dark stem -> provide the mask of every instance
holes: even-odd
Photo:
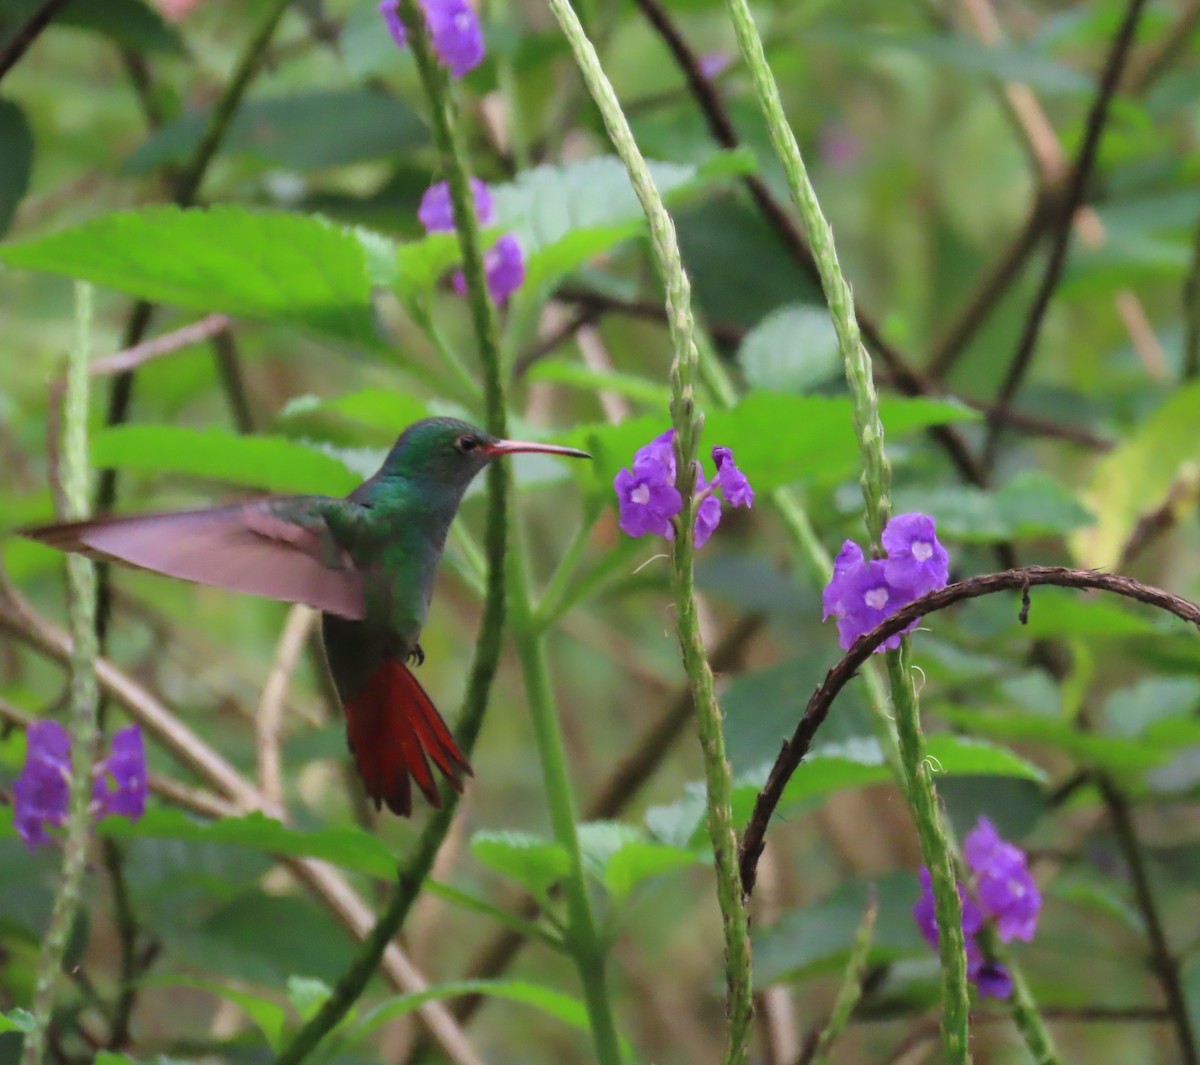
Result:
[[[0,49],[0,80],[4,77],[17,63],[58,14],[67,6],[70,0],[44,0],[41,6],[17,31],[13,38]]]
[[[1128,803],[1110,776],[1098,772],[1095,780],[1113,826],[1114,833],[1130,873],[1136,904],[1145,924],[1150,947],[1150,961],[1163,991],[1171,1023],[1175,1031],[1182,1060],[1186,1065],[1200,1065],[1200,1055],[1182,982],[1178,959],[1171,953],[1159,908],[1154,894],[1142,848],[1133,824]]]
[[[1183,288],[1183,313],[1185,328],[1181,374],[1183,380],[1188,381],[1200,375],[1200,222],[1195,229],[1193,237],[1192,257]]]
[[[157,951],[138,952],[139,925],[132,906],[124,873],[122,853],[113,840],[105,839],[101,843],[103,863],[109,875],[114,900],[115,922],[120,944],[120,979],[117,996],[110,1022],[110,1032],[107,1044],[109,1049],[120,1050],[128,1045],[130,1038],[130,1024],[137,1000],[138,982],[148,964],[156,955]]]
[[[1113,97],[1130,54],[1134,37],[1146,0],[1131,0],[1108,55],[1097,92],[1087,118],[1083,139],[1071,173],[1062,205],[1055,220],[1050,253],[1039,288],[1030,307],[1019,342],[997,397],[996,415],[990,419],[983,450],[982,468],[987,472],[994,466],[1005,413],[1019,389],[1031,362],[1047,309],[1063,273],[1076,213],[1083,203],[1087,184],[1092,173]]]
[[[1091,570],[1077,570],[1064,567],[1032,566],[969,578],[928,594],[903,607],[863,637],[830,669],[811,697],[791,738],[785,742],[757,799],[741,845],[741,872],[744,895],[749,898],[754,888],[757,863],[764,846],[766,831],[790,778],[808,752],[813,739],[838,694],[882,643],[905,629],[913,620],[966,600],[1005,591],[1020,590],[1040,584],[1105,591],[1141,602],[1168,612],[1200,629],[1200,608],[1192,602],[1127,577]]]

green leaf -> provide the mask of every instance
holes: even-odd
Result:
[[[896,492],[896,511],[920,511],[937,519],[939,536],[967,543],[988,543],[1003,540],[1033,539],[1062,535],[1095,521],[1094,516],[1064,487],[1042,471],[1022,471],[997,492],[986,492],[971,486],[942,486],[925,489],[902,489]]]
[[[643,880],[695,864],[703,859],[693,849],[648,840],[644,831],[634,826],[616,822],[590,822],[579,826],[579,838],[587,872],[603,884],[615,903],[623,903],[635,887]]]
[[[1200,420],[1200,380],[1177,388],[1163,405],[1136,428],[1130,436],[1098,462],[1084,497],[1087,505],[1099,518],[1094,526],[1076,533],[1070,540],[1071,547],[1080,565],[1097,568],[1112,567],[1121,557],[1122,550],[1140,515],[1152,512],[1165,501],[1183,467],[1200,459],[1200,433],[1195,432]]]
[[[100,33],[119,45],[137,50],[182,53],[184,49],[179,37],[153,8],[140,0],[104,0],[104,3],[71,3],[55,15],[54,25],[81,29]],[[9,21],[24,22],[42,6],[42,0],[0,0],[0,16]]]
[[[836,336],[827,308],[810,304],[791,304],[772,312],[747,335],[740,346],[737,357],[748,382],[753,387],[775,392],[802,393],[828,382],[842,371]]]
[[[539,898],[544,898],[549,888],[565,876],[571,867],[566,850],[558,844],[526,833],[513,831],[483,831],[475,834],[471,841],[472,854],[483,864],[515,880]]]
[[[837,892],[819,902],[791,911],[770,927],[754,932],[754,985],[760,989],[785,981],[797,981],[844,967],[853,946],[858,926],[871,894],[871,882],[863,880],[842,881]],[[929,950],[912,918],[911,908],[920,893],[916,873],[892,872],[875,882],[878,911],[874,938],[868,954],[869,964],[876,965],[923,954]]]
[[[856,469],[858,446],[853,429],[851,402],[847,397],[795,396],[759,392],[749,395],[731,410],[712,410],[706,416],[702,455],[715,444],[733,448],[738,464],[759,492],[798,482],[834,484]],[[616,425],[600,424],[579,426],[568,441],[593,453],[596,479],[609,482],[618,470],[629,463],[635,451],[666,428],[665,415],[647,415]],[[932,425],[977,418],[975,413],[948,401],[890,398],[880,402],[880,412],[890,440]]]
[[[314,396],[301,397],[284,408],[281,417],[286,418],[317,412],[330,412],[346,419],[382,432],[393,438],[406,426],[428,415],[430,411],[425,403],[409,394],[392,389],[370,388],[323,400]]]
[[[1109,598],[1086,597],[1086,593],[1051,587],[1040,587],[1031,590],[1031,608],[1027,624],[1022,626],[1014,615],[1012,622],[1012,630],[1030,638],[1076,636],[1118,638],[1149,635],[1157,631],[1151,622],[1135,615]]]
[[[332,992],[331,987],[322,980],[292,975],[287,979],[288,1000],[303,1022],[307,1022],[329,998]]]
[[[396,996],[367,1013],[348,1035],[347,1044],[361,1040],[384,1023],[406,1015],[427,1002],[479,994],[531,1006],[575,1028],[587,1031],[590,1027],[586,1008],[583,1003],[571,996],[531,982],[514,980],[465,980],[433,986],[422,992]]]
[[[356,343],[377,344],[366,247],[356,232],[319,218],[281,212],[251,211],[233,205],[183,210],[172,207],[154,207],[102,216],[52,235],[20,243],[0,245],[0,262],[91,281],[141,298],[196,310],[291,322]]]
[[[519,173],[514,182],[493,187],[497,231],[516,231],[526,256],[527,283],[530,291],[582,265],[585,261],[644,230],[645,217],[622,162],[610,155],[559,166],[545,165]],[[671,205],[712,183],[753,169],[753,159],[744,152],[720,153],[700,167],[660,162],[648,163],[657,188]]]
[[[107,818],[98,825],[97,830],[101,835],[119,838],[168,839],[221,844],[252,849],[276,855],[316,858],[348,870],[383,878],[395,876],[396,858],[379,838],[360,829],[347,827],[328,827],[313,831],[301,831],[289,828],[257,811],[239,818],[225,818],[211,822],[198,821],[179,811],[165,808],[150,808],[135,825],[121,818]]]
[[[569,386],[593,393],[602,390],[612,391],[635,401],[657,406],[665,405],[669,392],[665,386],[632,374],[610,371],[599,371],[566,359],[547,359],[536,364],[525,377],[528,381],[545,382]]]
[[[1176,719],[1191,719],[1200,703],[1200,681],[1189,677],[1159,677],[1145,679],[1111,693],[1105,701],[1103,712],[1106,731],[1129,740],[1134,740]]]
[[[15,1008],[0,1014],[0,1033],[11,1032],[19,1032],[27,1034],[36,1028],[36,1022],[33,1016],[27,1009]]]
[[[0,99],[0,158],[4,161],[0,169],[0,236],[7,232],[18,205],[27,191],[33,160],[34,144],[32,131],[22,109],[11,101]]]
[[[358,88],[345,90],[305,92],[279,97],[249,100],[239,108],[221,145],[221,155],[247,154],[268,164],[304,171],[387,158],[423,148],[428,139],[428,131],[418,115],[403,102],[381,92]],[[125,163],[127,173],[141,174],[170,163],[182,163],[191,159],[208,123],[210,112],[189,113],[166,124],[141,145]]]
[[[282,1048],[284,1030],[287,1017],[285,1008],[269,998],[214,981],[180,975],[144,977],[138,985],[144,987],[185,987],[208,992],[228,1002],[242,1010],[262,1033],[274,1053]]]
[[[341,460],[314,448],[280,437],[240,435],[220,429],[199,430],[175,426],[129,425],[102,430],[92,438],[92,462],[99,468],[130,469],[202,477],[271,491],[343,495],[355,488],[360,480]]]

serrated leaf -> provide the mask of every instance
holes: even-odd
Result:
[[[1200,381],[1194,381],[1177,389],[1163,405],[1136,428],[1130,436],[1098,462],[1084,497],[1085,503],[1099,518],[1095,525],[1078,532],[1071,538],[1070,545],[1080,565],[1098,568],[1110,567],[1120,560],[1122,549],[1140,515],[1150,513],[1163,503],[1182,467],[1200,461],[1200,435],[1195,431],[1200,419]]]
[[[34,144],[32,131],[22,109],[16,103],[0,98],[0,159],[4,159],[0,171],[0,236],[7,232],[18,205],[27,191],[33,160]]]
[[[341,460],[314,448],[279,436],[241,435],[218,429],[199,430],[175,426],[130,425],[101,430],[92,439],[92,462],[99,468],[130,469],[202,477],[273,492],[345,495],[361,481]]]
[[[225,206],[183,210],[172,207],[154,207],[103,216],[57,233],[25,242],[0,245],[0,260],[12,265],[86,280],[149,300],[205,312],[212,311],[295,323],[356,343],[377,344],[366,250],[357,232],[316,217]]]
[[[379,838],[358,828],[328,827],[313,831],[299,831],[257,812],[237,818],[228,817],[212,822],[198,821],[179,811],[163,808],[150,808],[135,825],[121,818],[106,818],[96,828],[101,835],[119,838],[181,840],[241,847],[276,855],[316,858],[348,870],[383,878],[395,876],[396,858]]]
[[[772,312],[745,337],[739,349],[737,359],[751,387],[785,393],[803,393],[831,380],[841,372],[841,360],[832,321],[826,307],[810,304],[792,304]]]
[[[622,162],[612,155],[559,166],[545,165],[519,173],[514,182],[493,187],[497,230],[516,232],[526,256],[527,286],[531,290],[580,266],[590,258],[643,231],[645,217]],[[715,181],[753,170],[753,159],[744,153],[720,153],[700,167],[660,162],[648,163],[657,188],[669,205]]]
[[[237,111],[221,144],[221,155],[244,153],[268,163],[301,171],[353,164],[419,150],[428,140],[428,131],[418,115],[400,100],[383,93],[364,88],[309,92],[247,101]],[[190,113],[167,123],[142,144],[125,163],[126,172],[138,175],[167,164],[187,162],[192,156],[209,120],[209,112]]]
[[[515,880],[538,897],[544,897],[548,889],[567,874],[570,868],[570,860],[564,848],[558,844],[526,833],[513,831],[483,831],[475,834],[471,841],[471,851],[481,863]]]

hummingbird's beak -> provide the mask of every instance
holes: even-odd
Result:
[[[489,458],[518,453],[541,453],[574,458],[591,458],[590,454],[581,450],[565,446],[533,442],[527,442],[501,439],[492,441],[485,448],[485,453]]]

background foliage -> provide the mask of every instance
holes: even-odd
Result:
[[[70,277],[97,283],[93,349],[104,354],[218,313],[207,337],[143,364],[123,406],[121,377],[96,377],[91,460],[118,473],[116,503],[125,510],[195,505],[244,489],[343,493],[373,469],[400,427],[429,412],[483,414],[467,305],[441,279],[457,255],[452,235],[424,237],[414,212],[437,167],[416,68],[363,0],[297,1],[286,8],[207,167],[203,134],[272,2],[202,3],[174,22],[137,0],[75,0],[0,82],[1,437],[5,528],[49,516],[53,380],[72,337]],[[979,41],[979,3],[787,2],[754,9],[855,295],[881,387],[897,509],[933,513],[960,576],[1030,561],[1115,568],[1195,599],[1200,343],[1196,246],[1200,4],[1148,3],[1106,125],[1071,252],[990,471],[954,458],[981,452],[989,407],[1011,364],[1061,211],[1056,211],[1124,2],[996,4],[1005,43]],[[660,545],[619,535],[610,479],[638,446],[665,428],[669,345],[640,208],[549,13],[539,3],[491,2],[483,12],[490,57],[457,87],[475,169],[496,188],[497,233],[515,230],[528,255],[528,280],[502,316],[512,432],[581,445],[596,455],[588,470],[521,459],[515,476],[566,745],[620,1032],[650,1062],[713,1060],[721,1043],[720,946],[702,799]],[[151,769],[174,786],[136,826],[103,823],[50,1049],[61,1061],[90,1060],[98,1047],[130,1057],[264,1061],[323,1000],[420,828],[365,809],[323,677],[304,650],[304,618],[272,605],[124,570],[113,575],[108,658],[225,759],[241,794],[169,745],[151,743]],[[938,791],[960,833],[982,812],[1031,853],[1047,902],[1038,939],[1018,955],[1067,1061],[1195,1061],[1180,1034],[1200,1022],[1200,965],[1196,964],[1200,663],[1194,633],[1123,604],[1046,588],[1021,628],[1016,597],[986,598],[932,618],[914,646]],[[704,445],[727,444],[762,495],[752,514],[732,513],[697,562],[704,628],[720,683],[738,826],[814,686],[839,655],[808,568],[768,494],[797,487],[825,547],[862,536],[856,445],[832,329],[813,278],[788,230],[788,194],[718,3],[665,0],[661,11],[708,66],[738,142],[714,135],[642,3],[578,6],[676,220],[703,333],[737,398],[710,378]],[[520,670],[506,654],[474,760],[476,774],[433,876],[405,925],[403,950],[452,1011],[405,1018],[417,1005],[381,973],[326,1053],[338,1060],[436,1061],[457,1029],[476,1061],[590,1060],[576,974],[553,947],[556,889],[568,857],[551,838]],[[830,1010],[873,883],[879,910],[861,1001],[837,1049],[837,1061],[936,1061],[937,964],[912,923],[917,841],[854,686],[841,697],[772,827],[754,910],[757,1061],[796,1062]],[[37,620],[0,608],[2,704],[8,719],[54,712],[64,680],[45,626],[64,620],[61,558],[11,537],[2,542],[4,568]],[[480,613],[482,506],[465,504],[424,636],[423,682],[446,710],[460,702]],[[59,855],[25,852],[4,815],[0,853],[0,1003],[26,1006]],[[1028,1060],[1000,1008],[975,1009],[978,1060]],[[293,664],[278,738],[263,684],[289,653]],[[25,746],[17,728],[0,745],[5,783],[19,771]],[[0,41],[39,5],[0,0]],[[1045,110],[1039,127],[1011,84],[1023,83]],[[346,908],[313,858],[360,897]],[[124,724],[127,706],[108,699],[108,725]],[[0,1051],[18,1055],[19,1014]]]

